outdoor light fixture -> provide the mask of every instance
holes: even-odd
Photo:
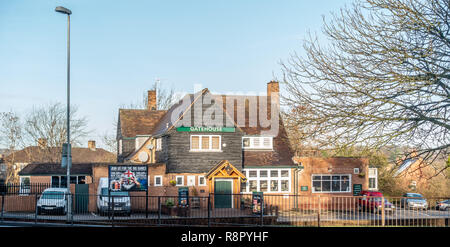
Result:
[[[68,9],[61,6],[59,6],[55,8],[55,11],[61,13],[65,14],[70,15],[72,14],[71,10]]]
[[[70,170],[72,163],[71,156],[70,133],[70,15],[73,13],[68,9],[61,6],[55,7],[55,11],[67,15],[68,19],[67,38],[67,143],[63,144],[62,161],[61,165],[66,167],[67,173],[67,189],[69,194],[68,198],[67,213],[67,221],[70,222],[72,215],[72,205],[70,193]]]

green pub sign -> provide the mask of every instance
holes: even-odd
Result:
[[[353,196],[357,196],[361,193],[362,189],[362,184],[353,184]]]
[[[235,127],[178,127],[176,130],[179,132],[235,132]]]
[[[308,186],[301,186],[301,191],[308,191]]]

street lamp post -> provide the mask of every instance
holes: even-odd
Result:
[[[55,11],[67,15],[68,19],[67,42],[67,147],[66,153],[67,157],[67,161],[66,165],[67,169],[67,188],[69,193],[68,197],[67,214],[67,219],[68,223],[71,219],[72,211],[72,205],[70,191],[70,179],[71,157],[70,132],[70,15],[73,13],[69,9],[59,6],[55,8]]]

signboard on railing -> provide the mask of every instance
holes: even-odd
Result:
[[[362,184],[353,184],[353,196],[357,196],[360,195],[360,194],[362,190]]]
[[[148,188],[148,169],[147,165],[109,165],[109,187],[110,191],[146,191]]]
[[[263,209],[263,192],[253,192],[252,195],[252,210],[253,214],[261,214],[261,212]]]

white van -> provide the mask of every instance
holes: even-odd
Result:
[[[39,215],[43,213],[52,213],[67,214],[67,202],[69,194],[67,188],[46,188],[43,192],[39,198],[37,204],[37,214]]]
[[[108,197],[108,178],[104,177],[99,179],[99,183],[97,191],[97,208],[100,215],[106,214],[110,210],[114,209],[114,213],[123,213],[127,215],[131,215],[131,203],[130,197],[128,192],[118,191],[110,191],[111,198]],[[114,197],[114,208],[112,203],[113,199]]]

